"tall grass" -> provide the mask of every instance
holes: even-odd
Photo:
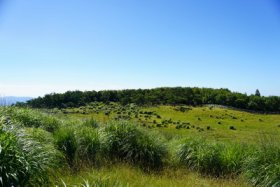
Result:
[[[50,132],[53,132],[58,129],[58,128],[61,124],[61,122],[57,119],[41,112],[25,108],[9,107],[7,108],[1,108],[0,112],[6,116],[8,116],[12,119],[11,120],[16,122],[17,123],[21,124],[25,127],[44,128],[42,129],[46,130]]]
[[[99,133],[96,129],[89,127],[81,127],[83,128],[79,128],[76,135],[77,135],[77,137],[78,147],[77,152],[79,159],[88,164],[94,164],[96,161],[98,153],[99,155],[100,149],[100,142]]]
[[[250,182],[252,184],[255,186],[271,186],[276,187],[280,186],[280,146],[279,141],[265,137],[264,136],[260,145],[253,154],[250,155],[246,161],[244,171],[245,176]]]
[[[63,127],[56,131],[54,135],[56,145],[58,149],[59,150],[63,152],[68,163],[71,168],[72,166],[73,168],[76,155],[77,154],[78,144],[76,136],[75,128],[73,127]]]
[[[97,155],[100,151],[100,144],[98,131],[95,129],[90,127],[79,125],[75,126],[71,125],[67,126],[64,126],[57,130],[54,134],[55,143],[58,149],[63,152],[68,163],[71,168],[76,167],[76,170],[84,164],[94,164],[96,160]]]
[[[113,121],[106,124],[99,125],[94,119],[72,123],[63,123],[55,118],[34,110],[11,107],[7,108],[0,108],[0,186],[35,186],[50,185],[50,179],[54,170],[60,167],[60,169],[67,165],[63,161],[67,160],[71,172],[86,166],[94,167],[96,163],[107,165],[111,162],[117,162],[126,163],[132,166],[139,166],[146,171],[149,170],[159,169],[163,166],[171,166],[172,161],[166,162],[169,154],[175,152],[175,156],[179,163],[189,169],[197,171],[202,174],[217,177],[235,177],[239,175],[244,175],[253,186],[280,186],[280,149],[279,140],[272,140],[264,139],[259,146],[250,147],[246,145],[235,143],[224,143],[210,142],[200,138],[189,138],[182,141],[180,138],[176,139],[170,139],[169,148],[163,139],[160,135],[129,122],[121,121]],[[90,180],[85,182],[80,186],[109,186],[115,184],[102,181]],[[177,143],[181,146],[176,147]]]
[[[101,138],[102,142],[102,149],[105,155],[106,155],[111,159],[119,160],[129,162],[140,166],[145,169],[156,169],[160,168],[163,164],[163,162],[167,155],[167,150],[165,144],[159,135],[152,134],[148,132],[141,129],[135,125],[127,122],[122,121],[120,122],[111,122],[103,129]]]
[[[99,128],[97,127],[99,126],[97,121],[93,118],[92,118],[85,120],[83,123],[84,126],[95,128]]]
[[[41,144],[30,137],[23,129],[19,129],[15,126],[8,120],[2,118],[0,121],[0,186],[28,186],[45,185],[49,183],[49,178],[52,171],[59,166],[59,159],[60,157],[58,152],[52,145],[48,144]]]
[[[85,180],[84,178],[82,183],[75,184],[74,186],[89,187],[129,187],[129,185],[127,184],[124,185],[119,183],[118,180],[107,179],[99,178],[95,178],[92,180]],[[68,186],[62,179],[61,184],[55,185],[58,186],[66,187]],[[70,185],[73,186],[73,184]]]
[[[206,142],[205,140],[201,139],[188,139],[183,142],[178,150],[177,155],[181,163],[182,163],[186,166],[191,169],[196,170],[204,174],[211,175],[216,177],[225,176],[231,176],[239,174],[242,170],[242,166],[249,152],[245,148],[244,146],[235,144],[227,144]]]

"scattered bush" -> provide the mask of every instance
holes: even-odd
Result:
[[[235,130],[237,129],[233,126],[230,126],[229,129],[231,130]]]

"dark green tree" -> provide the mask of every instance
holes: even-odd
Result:
[[[259,90],[257,89],[255,93],[255,97],[256,96],[260,97],[261,95]]]

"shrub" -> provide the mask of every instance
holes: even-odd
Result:
[[[102,134],[102,148],[105,154],[111,159],[126,161],[140,166],[144,169],[153,169],[160,168],[167,153],[165,144],[162,142],[161,138],[157,135],[153,135],[149,132],[145,131],[141,129],[135,125],[127,122],[111,122],[103,129]]]
[[[235,130],[237,129],[233,126],[230,126],[229,129],[231,130]]]
[[[174,128],[178,129],[182,128],[182,125],[176,125],[176,127]]]

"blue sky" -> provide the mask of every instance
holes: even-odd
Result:
[[[31,96],[43,95],[52,92],[63,92],[67,90],[90,90],[136,88],[147,88],[167,86],[191,86],[221,88],[228,88],[234,91],[253,93],[258,87],[263,95],[280,95],[280,3],[276,0],[161,0],[52,0],[45,1],[30,0],[0,0],[0,95]]]

